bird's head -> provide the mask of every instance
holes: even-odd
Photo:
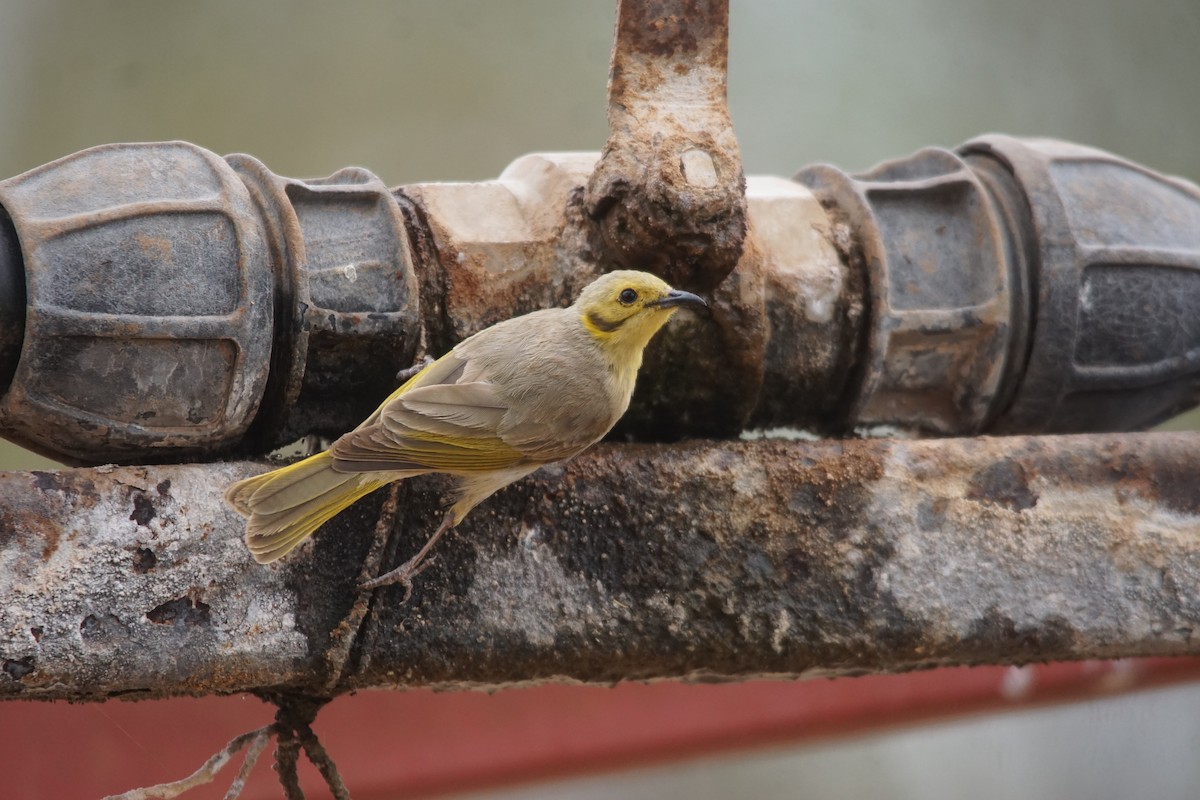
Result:
[[[585,288],[574,305],[586,330],[608,351],[634,350],[639,354],[654,335],[680,307],[707,309],[707,303],[696,294],[673,289],[665,282],[652,274],[638,271],[620,270],[611,272],[599,278]]]

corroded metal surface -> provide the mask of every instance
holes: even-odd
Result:
[[[593,244],[602,264],[655,271],[675,286],[706,291],[716,287],[737,264],[745,236],[745,187],[740,154],[726,99],[729,17],[728,0],[620,0],[608,90],[609,140],[583,197],[587,215],[595,222]]]
[[[578,212],[569,207],[569,197],[583,185],[596,163],[596,153],[527,154],[510,164],[498,179],[469,183],[408,184],[396,190],[397,198],[410,209],[409,230],[416,243],[429,350],[438,356],[461,340],[497,322],[541,308],[568,305],[583,287],[601,273],[588,259]]]
[[[80,152],[0,183],[0,201],[19,240],[24,266],[24,292],[2,302],[24,308],[24,327],[19,336],[20,352],[8,389],[0,399],[0,434],[54,458],[92,464],[100,459],[161,460],[219,452],[239,443],[252,423],[265,390],[275,320],[270,260],[248,191],[219,156],[186,142],[105,145]]]
[[[438,355],[489,324],[539,308],[567,305],[592,278],[622,261],[596,232],[638,240],[651,249],[627,264],[661,272],[677,285],[710,287],[711,316],[675,322],[649,349],[638,392],[618,435],[662,442],[689,436],[732,436],[747,428],[797,427],[836,434],[879,423],[947,435],[1138,428],[1195,405],[1200,357],[1200,188],[1095,150],[1059,142],[991,136],[950,151],[929,149],[854,177],[828,165],[807,168],[795,182],[766,176],[720,184],[737,199],[738,245],[716,231],[730,220],[706,206],[711,188],[683,182],[659,216],[638,206],[650,195],[635,187],[662,152],[622,162],[612,141],[605,153],[533,154],[517,159],[497,180],[388,187],[367,171],[352,167],[320,181],[277,177],[248,155],[222,158],[187,143],[107,146],[86,151],[0,183],[0,351],[0,434],[72,463],[153,462],[266,452],[306,434],[337,435],[355,425],[396,386],[396,374],[422,355]],[[630,58],[657,14],[673,19],[672,4],[648,4],[619,26],[616,65]],[[697,19],[661,28],[670,42],[703,32],[707,56],[723,31],[715,1]],[[595,222],[589,205],[604,175],[629,195]],[[679,62],[678,80],[711,86],[724,64],[702,59],[694,76]],[[657,107],[704,108],[669,93],[643,101]],[[670,63],[683,52],[664,45],[647,49]]]
[[[1031,296],[1027,356],[1007,407],[998,408],[994,432],[1083,432],[1142,429],[1155,425],[1200,403],[1200,225],[1200,185],[1155,172],[1112,153],[1060,140],[989,135],[966,142],[957,151],[976,173],[989,181],[1000,205],[1009,205],[1032,267],[1026,279]]]
[[[710,294],[712,314],[702,319],[680,314],[648,349],[637,392],[617,434],[653,441],[673,440],[686,435],[731,436],[748,427],[794,425],[838,430],[848,403],[844,399],[860,346],[860,326],[864,314],[863,271],[838,248],[849,232],[833,221],[808,188],[781,178],[758,176],[748,180],[746,194],[748,237],[737,269]],[[416,184],[397,189],[397,196],[411,209],[410,232],[415,236],[429,351],[439,355],[467,336],[510,316],[546,306],[564,305],[601,271],[585,243],[586,232],[572,198],[578,197],[597,162],[597,153],[529,154],[512,163],[496,181]]]
[[[1161,174],[1104,151],[1058,140],[990,135],[967,142],[953,152],[930,147],[853,176],[829,165],[811,165],[796,175],[850,231],[847,261],[864,266],[865,340],[844,411],[855,426],[893,424],[941,435],[1056,432],[1073,433],[1146,429],[1200,403],[1196,374],[1200,352],[1200,186]]]
[[[262,679],[264,668],[278,670],[279,682],[307,679],[309,642],[295,619],[293,593],[274,575],[253,569],[243,556],[244,545],[229,534],[235,515],[223,508],[220,495],[224,483],[245,470],[216,465],[203,467],[122,468],[0,474],[0,641],[0,662],[10,677],[4,688],[24,696],[113,696],[158,687],[157,694],[201,693]],[[20,678],[14,677],[13,664],[22,665]]]
[[[251,156],[236,154],[224,159],[248,187],[271,251],[277,317],[270,363],[270,378],[263,397],[263,408],[238,453],[264,452],[308,434],[336,437],[362,420],[396,386],[395,374],[412,364],[422,337],[421,301],[406,221],[394,195],[377,176],[362,168],[345,168],[323,179],[301,180],[277,176]]]
[[[0,434],[56,459],[77,464],[158,462],[267,451],[309,433],[336,435],[357,424],[395,385],[395,372],[411,364],[421,337],[421,307],[404,218],[391,190],[368,171],[351,167],[324,179],[303,181],[276,176],[249,155],[220,156],[185,142],[106,145],[86,150],[0,183]]]
[[[981,432],[995,414],[999,399],[1023,363],[1028,298],[1020,283],[1028,278],[1026,265],[1010,263],[1020,251],[1007,240],[1009,233],[981,178],[951,152],[929,147],[912,156],[883,163],[850,179],[834,167],[817,165],[804,170],[796,177],[852,221],[866,269],[867,340],[859,380],[844,416],[857,425],[898,424],[944,435]]]
[[[693,443],[667,447],[607,445],[520,482],[487,501],[442,545],[408,605],[397,605],[402,590],[383,589],[356,610],[354,587],[373,540],[383,493],[342,514],[294,557],[268,569],[253,564],[240,543],[241,522],[218,501],[221,486],[258,468],[251,464],[81,470],[0,475],[0,694],[8,697],[98,699],[118,694],[157,696],[286,687],[320,694],[376,686],[487,686],[563,679],[600,682],[670,677],[739,679],[763,674],[816,675],[905,670],[931,665],[1200,653],[1200,497],[1193,484],[1200,465],[1200,434],[1147,435],[897,441]],[[419,480],[400,488],[388,559],[406,559],[436,521],[441,483]]]

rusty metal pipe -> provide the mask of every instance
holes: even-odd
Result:
[[[807,167],[798,176],[851,231],[851,254],[864,264],[866,285],[866,340],[844,418],[852,425],[895,424],[945,436],[985,432],[1085,432],[1149,427],[1200,403],[1200,236],[1200,187],[1093,148],[1056,140],[990,135],[971,140],[953,151],[929,148],[852,176],[828,164]]]
[[[0,282],[0,368],[15,361],[11,384],[0,397],[0,434],[67,463],[173,461],[236,452],[264,452],[308,433],[335,435],[355,425],[395,384],[395,372],[411,364],[421,336],[420,305],[402,212],[387,186],[363,169],[345,169],[326,179],[302,181],[278,177],[250,156],[221,157],[185,142],[110,145],[88,149],[0,183],[0,241],[7,265],[23,266],[22,278]]]
[[[386,491],[336,518],[293,558],[267,569],[252,563],[240,539],[240,521],[219,499],[223,485],[260,468],[247,463],[0,474],[0,697],[91,700],[287,688],[328,695],[368,687],[487,687],[558,680],[739,679],[765,675],[808,676],[902,671],[926,666],[1200,653],[1200,494],[1200,433],[896,441],[691,443],[672,446],[603,445],[566,465],[544,470],[491,498],[442,545],[408,605],[399,605],[402,589],[388,588],[356,605],[354,586],[368,561]],[[438,516],[441,483],[416,479],[403,488],[384,519],[389,563],[408,557]]]
[[[518,159],[495,181],[387,187],[365,170],[349,169],[318,182],[281,178],[247,155],[223,158],[186,143],[98,147],[0,183],[0,201],[10,218],[6,264],[25,266],[0,292],[0,377],[7,357],[14,379],[0,398],[0,432],[30,447],[73,463],[161,461],[267,451],[307,433],[338,435],[368,414],[422,347],[435,356],[488,324],[541,307],[563,305],[604,268],[588,243],[592,227],[580,202],[599,167],[596,154],[535,154]],[[1125,429],[1147,426],[1197,403],[1200,320],[1200,189],[1106,153],[1067,143],[991,136],[950,151],[930,149],[855,176],[825,165],[807,168],[796,182],[756,176],[746,184],[746,242],[736,269],[712,293],[712,318],[675,322],[649,351],[637,395],[618,435],[650,440],[736,435],[745,428],[800,427],[838,435],[860,426],[888,424],[944,435]]]
[[[596,258],[606,270],[618,267],[642,269],[658,273],[674,285],[700,291],[711,291],[733,270],[741,254],[746,231],[745,182],[739,150],[727,104],[728,0],[619,0],[608,90],[609,139],[583,195]]]

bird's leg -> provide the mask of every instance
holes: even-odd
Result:
[[[454,526],[455,520],[454,510],[449,510],[446,514],[438,528],[416,555],[398,567],[382,575],[359,584],[358,589],[362,591],[373,589],[400,582],[407,590],[401,604],[408,601],[413,590],[412,579],[430,565],[433,559],[423,561],[441,537]]]
[[[396,380],[401,383],[405,383],[432,363],[434,359],[426,354],[421,357],[417,362],[410,366],[399,371],[396,376]]]

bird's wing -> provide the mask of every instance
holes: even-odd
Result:
[[[436,361],[391,395],[363,425],[340,438],[331,448],[335,470],[342,472],[425,470],[462,474],[502,469],[533,461],[522,451],[505,442],[498,433],[509,406],[481,369],[455,350]]]
[[[446,383],[455,383],[462,377],[467,365],[466,361],[457,357],[453,351],[427,365],[389,395],[372,414],[357,427],[361,429],[377,423],[383,410],[398,397],[419,386]]]

